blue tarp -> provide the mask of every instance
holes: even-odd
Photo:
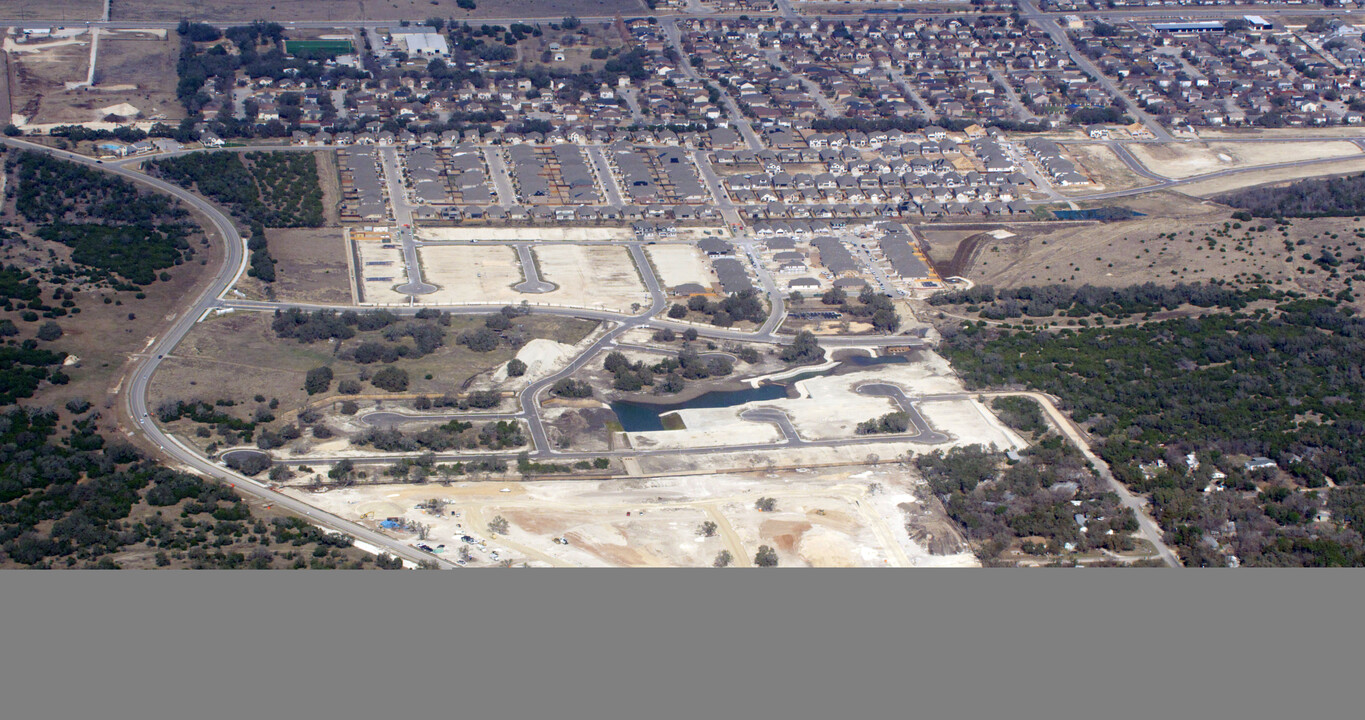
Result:
[[[399,523],[395,522],[391,520],[385,520],[380,523],[380,527],[387,529],[396,529],[400,527]]]

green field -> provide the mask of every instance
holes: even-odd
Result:
[[[354,47],[350,40],[285,40],[286,52],[292,55],[302,54],[318,55],[322,54],[333,55],[339,55],[353,53]]]

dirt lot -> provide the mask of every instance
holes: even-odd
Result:
[[[555,22],[568,15],[583,17],[610,16],[619,13],[638,16],[646,14],[646,7],[638,0],[507,0],[479,3],[474,11],[461,10],[454,0],[395,0],[379,3],[356,0],[338,0],[319,3],[314,0],[168,0],[142,0],[138,2],[115,1],[112,12],[113,20],[149,20],[174,22],[183,17],[195,20],[249,21],[265,17],[275,21],[302,20],[414,20],[432,16],[458,20],[482,18],[546,18]],[[63,0],[72,4],[76,0]]]
[[[277,300],[314,303],[349,304],[353,301],[344,238],[339,228],[296,228],[292,229],[268,229],[267,234],[269,251],[276,262],[276,281],[269,287]],[[244,275],[236,288],[249,297],[264,297],[265,284]]]
[[[428,543],[453,560],[465,534],[474,537],[471,565],[486,565],[508,560],[538,566],[711,566],[721,549],[730,552],[735,567],[749,567],[761,544],[777,550],[780,566],[855,566],[976,565],[970,554],[933,555],[912,537],[908,522],[925,523],[926,513],[916,497],[924,488],[909,468],[890,466],[870,470],[854,467],[780,473],[723,474],[601,481],[507,482],[364,486],[315,494],[300,488],[289,492],[328,510],[374,526],[387,517],[401,517],[430,527]],[[507,536],[493,536],[487,523],[501,515],[509,524]],[[448,502],[439,515],[415,506],[434,497]],[[774,512],[759,512],[753,505],[760,496],[776,499]],[[706,538],[698,529],[706,520],[717,524],[715,535]],[[416,540],[415,535],[393,532],[394,536]]]
[[[1172,178],[1184,178],[1224,170],[1278,163],[1290,160],[1303,160],[1360,155],[1361,149],[1348,141],[1322,141],[1318,142],[1273,143],[1217,143],[1133,144],[1128,146],[1129,151],[1154,173]]]
[[[570,242],[581,241],[630,240],[634,235],[628,227],[615,228],[607,227],[426,227],[416,230],[420,239],[438,241],[566,241]]]
[[[666,288],[672,288],[685,283],[697,283],[709,288],[713,280],[713,275],[703,254],[694,245],[650,245],[646,251],[650,259],[662,285]]]
[[[631,303],[648,303],[650,299],[627,248],[612,246],[540,245],[533,248],[543,279],[559,285],[559,290],[549,294],[550,301],[579,306],[598,306],[629,311]]]
[[[420,299],[435,304],[457,304],[481,302],[502,303],[517,303],[524,299],[539,299],[558,294],[533,295],[520,293],[512,289],[513,285],[519,284],[524,278],[516,250],[508,246],[424,246],[418,250],[423,269],[423,276],[429,282],[439,286],[440,290]]]
[[[23,117],[27,123],[39,125],[99,121],[111,113],[127,119],[176,121],[184,116],[183,109],[175,99],[177,44],[162,31],[152,32],[106,31],[101,35],[94,87],[67,89],[67,82],[83,82],[88,75],[90,34],[58,38],[48,42],[15,43],[7,39],[14,86],[10,89],[13,112]]]
[[[1153,181],[1136,174],[1126,166],[1107,145],[1066,145],[1066,149],[1081,167],[1084,173],[1093,180],[1093,184],[1087,186],[1058,188],[1064,194],[1089,194],[1102,191],[1110,192],[1151,185]]]
[[[1318,254],[1323,246],[1341,247],[1348,257],[1356,253],[1345,240],[1362,224],[1349,218],[1295,219],[1289,229],[1289,241],[1296,244],[1290,260],[1282,238],[1267,220],[1242,223],[1243,229],[1229,229],[1229,237],[1214,236],[1214,248],[1203,239],[1232,221],[1230,208],[1169,193],[1155,193],[1122,204],[1150,215],[1117,223],[1061,226],[1046,232],[1047,225],[1015,226],[1016,236],[985,243],[967,277],[975,282],[1007,287],[1055,283],[1124,286],[1151,281],[1159,284],[1220,280],[1246,280],[1256,273],[1286,289],[1337,290],[1341,280],[1330,280],[1323,271],[1301,257],[1302,253]],[[1272,230],[1247,235],[1248,228],[1264,222]],[[1333,232],[1343,236],[1339,241],[1326,237]]]

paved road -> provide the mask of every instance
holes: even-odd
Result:
[[[383,171],[388,189],[389,199],[397,226],[393,232],[401,244],[408,282],[395,288],[399,292],[411,295],[431,294],[438,289],[435,285],[424,282],[422,278],[421,267],[414,236],[413,207],[408,201],[396,146],[382,146],[379,150]]]
[[[486,164],[489,170],[489,177],[493,184],[501,207],[510,207],[516,203],[516,193],[504,158],[500,147],[489,146],[482,148]]]
[[[742,412],[739,417],[744,421],[770,423],[776,425],[784,436],[787,445],[798,446],[802,444],[802,439],[792,424],[788,415],[780,409],[768,407],[760,407]]]
[[[611,168],[611,164],[605,154],[601,145],[593,144],[585,148],[589,160],[593,165],[600,184],[603,188],[608,204],[620,207],[628,204],[625,200],[625,194]]]
[[[879,397],[889,397],[906,413],[911,423],[917,431],[916,437],[921,438],[923,442],[936,443],[947,443],[951,438],[945,434],[933,430],[914,404],[918,401],[910,398],[897,386],[884,383],[869,383],[857,387],[855,391],[860,394]]]
[[[206,312],[217,306],[219,296],[239,278],[246,268],[245,242],[231,221],[214,206],[198,196],[177,186],[126,168],[104,165],[87,157],[38,145],[14,138],[4,138],[4,142],[14,147],[43,152],[88,166],[99,168],[176,197],[206,216],[223,238],[226,252],[223,265],[207,287],[186,309],[173,317],[171,324],[145,351],[136,357],[136,364],[126,382],[122,409],[132,421],[132,426],[171,459],[196,471],[232,485],[238,491],[291,511],[322,527],[346,534],[376,546],[394,555],[416,563],[434,558],[403,543],[274,491],[264,484],[228,470],[210,461],[163,433],[150,416],[147,405],[147,390],[149,382],[163,358],[170,353]],[[435,559],[438,564],[453,567],[450,563]]]
[[[729,114],[731,122],[744,139],[751,150],[756,151],[764,149],[764,145],[725,87],[717,85],[723,105]],[[710,78],[702,77],[691,64],[681,42],[681,33],[677,24],[678,18],[674,16],[660,18],[660,24],[669,43],[680,56],[679,66],[685,75],[692,79],[715,85]]]
[[[556,284],[543,280],[540,274],[529,244],[525,243],[518,243],[513,245],[516,249],[521,266],[526,279],[512,288],[520,293],[538,294],[551,292],[559,288]]]

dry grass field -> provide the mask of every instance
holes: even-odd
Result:
[[[981,234],[982,247],[967,277],[976,283],[1007,287],[1049,284],[1124,286],[1149,282],[1164,284],[1217,281],[1248,282],[1259,276],[1279,287],[1320,293],[1337,291],[1345,284],[1302,256],[1316,257],[1325,246],[1351,257],[1361,252],[1355,231],[1365,232],[1365,224],[1353,218],[1295,219],[1287,228],[1287,237],[1270,221],[1239,222],[1231,217],[1231,208],[1170,193],[1156,193],[1122,203],[1148,215],[1127,221],[1097,224],[1013,226],[1014,236],[997,241]],[[1217,235],[1228,223],[1227,236]],[[1248,232],[1265,225],[1266,231]],[[1286,251],[1286,238],[1294,249]]]
[[[459,21],[483,18],[514,19],[543,18],[552,22],[569,15],[581,17],[646,14],[648,8],[639,0],[483,0],[473,12],[460,9],[454,0],[391,0],[387,2],[369,2],[359,0],[215,0],[115,0],[111,16],[116,20],[147,20],[173,22],[185,17],[195,20],[248,21],[264,18],[279,22],[294,20],[322,21],[335,20],[419,20],[429,17],[452,18]],[[75,5],[77,0],[61,0]],[[30,13],[43,14],[36,9]]]
[[[270,253],[276,261],[277,280],[271,286],[277,300],[310,303],[351,304],[352,296],[344,237],[338,228],[298,228],[294,229],[268,229],[267,234]],[[262,283],[245,275],[237,287],[249,295],[263,293]]]
[[[336,395],[336,385],[343,379],[357,379],[380,368],[382,364],[363,365],[335,358],[333,342],[326,341],[307,344],[277,337],[271,327],[272,315],[265,313],[238,312],[205,320],[196,326],[174,352],[166,357],[151,383],[150,396],[152,408],[168,399],[229,399],[252,406],[251,399],[258,395],[281,400],[277,417],[296,411],[305,403]],[[482,326],[482,316],[456,316],[446,330],[445,346],[424,357],[400,360],[396,365],[407,371],[411,382],[407,392],[434,395],[459,392],[472,376],[493,371],[515,356],[515,349],[505,343],[489,353],[474,352],[455,341],[459,333]],[[559,342],[576,343],[590,332],[596,323],[562,318],[526,317],[517,319],[529,337],[548,338]],[[302,389],[307,370],[324,365],[332,367],[335,379],[328,394],[309,396]],[[172,426],[184,432],[193,428],[186,420]],[[384,393],[363,383],[366,393]],[[382,339],[378,333],[369,333],[365,339]],[[348,346],[359,344],[361,337],[346,341]]]
[[[1361,155],[1361,149],[1351,142],[1338,140],[1334,141],[1280,143],[1217,143],[1133,144],[1128,146],[1129,151],[1150,170],[1159,175],[1177,179],[1226,170],[1253,167],[1296,160],[1306,160]]]
[[[1093,180],[1093,185],[1057,188],[1063,194],[1089,194],[1099,192],[1110,192],[1152,185],[1152,181],[1133,172],[1119,159],[1112,149],[1104,145],[1087,145],[1078,144],[1065,146],[1067,151],[1081,167],[1083,172]]]

